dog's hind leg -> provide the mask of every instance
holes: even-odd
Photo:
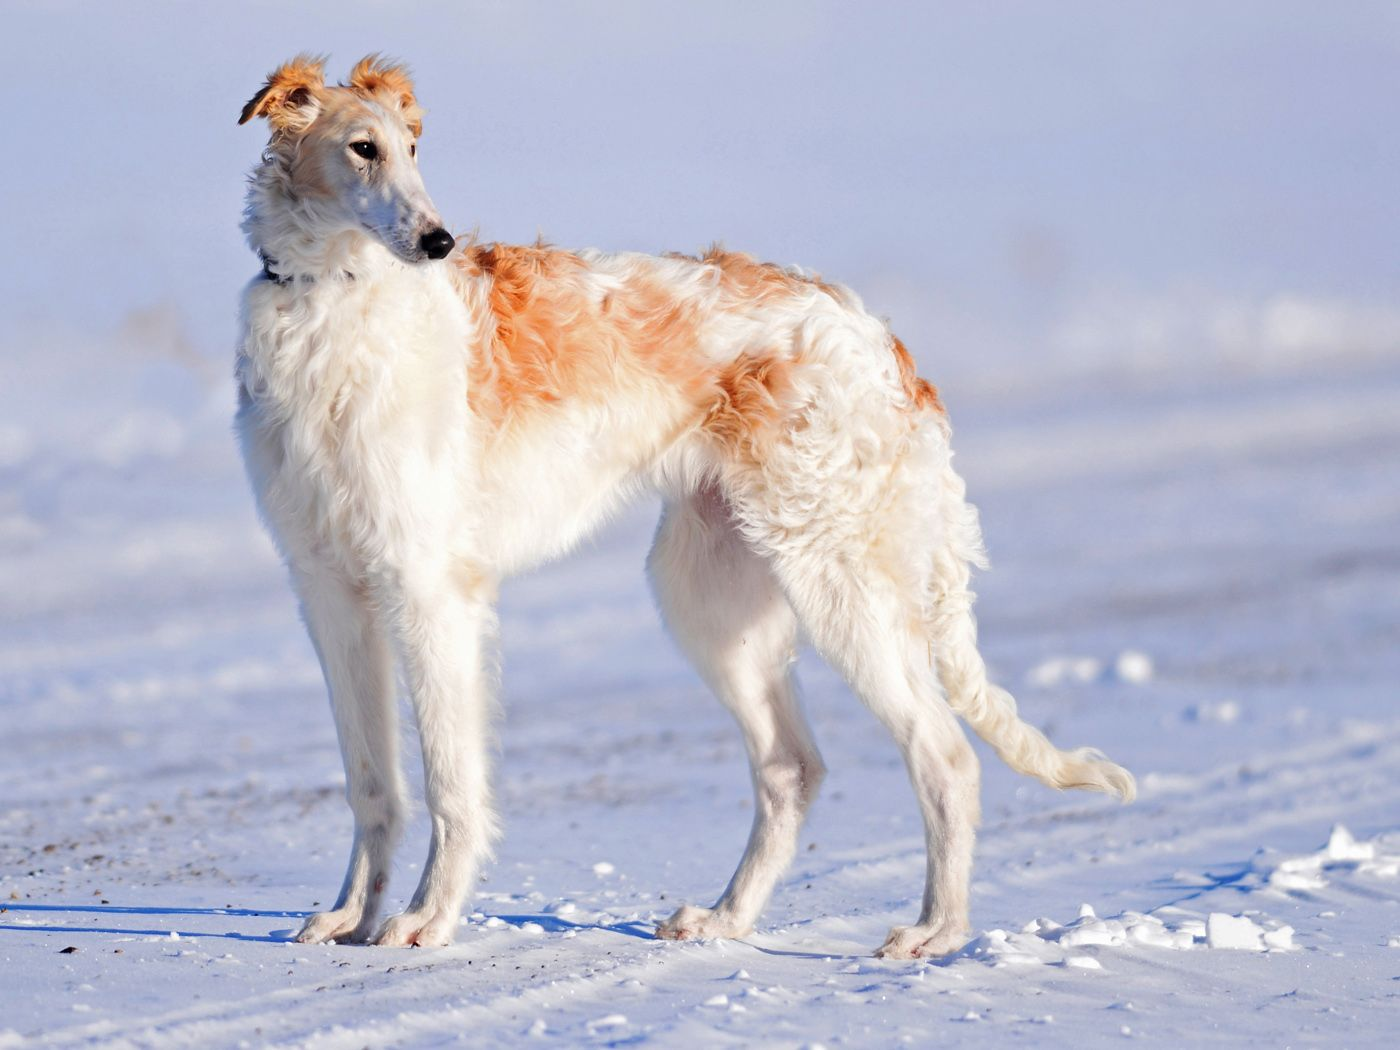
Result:
[[[736,531],[722,497],[712,489],[667,508],[647,565],[665,621],[706,682],[736,718],[744,736],[754,786],[755,816],[747,848],[726,890],[712,909],[684,906],[658,927],[657,936],[669,939],[735,937],[749,933],[794,853],[802,822],[825,772],[799,705],[789,670],[794,654],[796,619],[764,561],[751,551]]]
[[[374,929],[402,821],[404,791],[400,763],[392,649],[362,589],[331,567],[301,568],[293,573],[305,620],[327,682],[346,774],[346,793],[355,821],[353,845],[344,883],[333,909],[311,915],[298,934],[297,941],[317,943],[333,940],[365,941]]]
[[[454,940],[463,902],[474,882],[479,865],[489,853],[497,828],[490,789],[489,748],[492,699],[484,663],[497,621],[491,604],[495,585],[474,571],[437,560],[430,564],[425,559],[395,581],[394,593],[386,596],[394,618],[422,747],[426,805],[431,819],[431,844],[420,882],[407,910],[389,919],[375,936],[376,944],[400,946],[443,946]]]
[[[872,556],[852,550],[847,557],[794,553],[775,558],[775,568],[811,641],[892,734],[900,749],[921,810],[926,843],[926,875],[921,912],[916,926],[894,928],[877,954],[897,958],[941,956],[964,944],[968,932],[969,886],[975,831],[979,816],[977,759],[951,709],[940,695],[927,641],[922,638],[917,597],[907,580]]]

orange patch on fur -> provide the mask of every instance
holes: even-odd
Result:
[[[918,377],[913,357],[897,336],[892,336],[892,350],[897,360],[902,384],[909,399],[917,408],[930,410],[940,414],[945,413],[937,388],[926,380]]]
[[[719,370],[715,377],[718,399],[710,408],[704,420],[704,429],[726,445],[735,449],[751,448],[756,441],[780,421],[785,413],[780,397],[790,382],[791,362],[774,356],[744,354]]]
[[[323,59],[303,54],[278,67],[268,78],[264,86],[243,107],[238,123],[242,125],[257,116],[266,116],[273,127],[279,130],[299,124],[298,111],[324,89]]]
[[[814,288],[824,292],[841,303],[847,301],[843,289],[822,280],[819,276],[806,274],[771,263],[762,262],[745,253],[728,251],[718,245],[713,245],[703,255],[695,257],[675,253],[675,258],[692,259],[718,270],[722,287],[741,299],[762,302],[778,297],[800,294]]]
[[[347,87],[363,98],[373,99],[400,111],[406,124],[416,139],[421,136],[423,111],[417,103],[411,78],[405,66],[388,62],[377,55],[368,55],[352,69]]]
[[[697,373],[694,351],[696,326],[692,311],[643,278],[595,300],[587,282],[587,264],[573,253],[538,245],[528,247],[495,244],[468,247],[453,257],[462,276],[489,278],[486,300],[494,330],[471,362],[469,398],[474,412],[502,427],[518,412],[575,397],[601,399],[621,380],[663,386],[666,393],[693,394],[704,377]]]

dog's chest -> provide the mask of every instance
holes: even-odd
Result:
[[[242,402],[238,418],[250,474],[269,514],[327,541],[384,544],[405,527],[397,518],[432,509],[424,495],[462,471],[468,434],[465,361],[466,329],[461,307],[411,284],[401,288],[333,288],[322,294],[288,294],[284,288],[253,286],[245,304],[245,337],[238,365]]]

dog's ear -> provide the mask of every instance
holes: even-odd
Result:
[[[282,65],[269,76],[265,85],[244,107],[239,118],[240,125],[258,116],[265,117],[276,130],[294,130],[308,126],[317,113],[317,97],[324,88],[323,59],[303,54]]]
[[[351,72],[348,87],[363,98],[372,98],[399,111],[415,138],[421,136],[423,111],[416,101],[413,84],[405,66],[390,62],[377,55],[369,55],[360,61]]]

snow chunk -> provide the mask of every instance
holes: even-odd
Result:
[[[1249,917],[1215,913],[1204,919],[1179,907],[1163,907],[1158,914],[1129,911],[1100,919],[1091,905],[1083,904],[1078,917],[1063,926],[1046,917],[1033,920],[1014,933],[1001,929],[990,929],[967,943],[954,958],[977,960],[996,967],[1035,965],[1054,965],[1086,969],[1101,969],[1100,960],[1075,950],[1080,948],[1123,949],[1191,950],[1200,947],[1262,951],[1295,951],[1293,928],[1262,916],[1257,922]]]
[[[1329,876],[1348,873],[1387,878],[1400,877],[1400,853],[1383,848],[1383,835],[1367,841],[1358,841],[1346,827],[1340,824],[1333,827],[1325,847],[1313,853],[1280,858],[1274,853],[1262,851],[1251,860],[1251,884],[1283,892],[1308,892],[1320,890],[1329,885]]]
[[[587,1028],[594,1031],[624,1026],[628,1023],[626,1016],[619,1013],[613,1013],[588,1022]]]
[[[1122,923],[1110,921],[1092,921],[1074,925],[1059,936],[1059,943],[1066,947],[1078,947],[1088,945],[1120,946],[1126,942],[1126,930]]]
[[[1229,725],[1237,722],[1242,713],[1241,705],[1233,699],[1214,702],[1205,702],[1195,705],[1188,709],[1187,714],[1188,719],[1196,722]]]
[[[1144,684],[1153,678],[1155,669],[1153,661],[1147,654],[1133,650],[1128,650],[1119,654],[1114,665],[1114,675],[1118,680],[1134,684]]]
[[[1376,858],[1376,848],[1373,842],[1359,843],[1345,826],[1338,824],[1332,830],[1325,851],[1327,859],[1341,861],[1368,861]]]
[[[1232,916],[1222,913],[1210,913],[1207,922],[1207,942],[1210,947],[1215,949],[1264,950],[1263,931],[1246,916]]]
[[[1100,661],[1091,657],[1076,657],[1060,656],[1046,659],[1031,669],[1027,676],[1028,681],[1033,685],[1043,688],[1049,688],[1068,682],[1075,682],[1083,684],[1094,682],[1102,676],[1103,666]]]
[[[594,864],[592,867],[594,874],[600,877],[606,876],[615,872],[615,867],[612,863],[605,861],[601,861]]]
[[[1048,658],[1033,667],[1027,674],[1027,680],[1034,686],[1049,688],[1064,684],[1088,684],[1108,679],[1133,684],[1144,684],[1153,678],[1155,669],[1151,657],[1141,651],[1127,650],[1120,653],[1108,668],[1099,658],[1087,656],[1057,656]]]

